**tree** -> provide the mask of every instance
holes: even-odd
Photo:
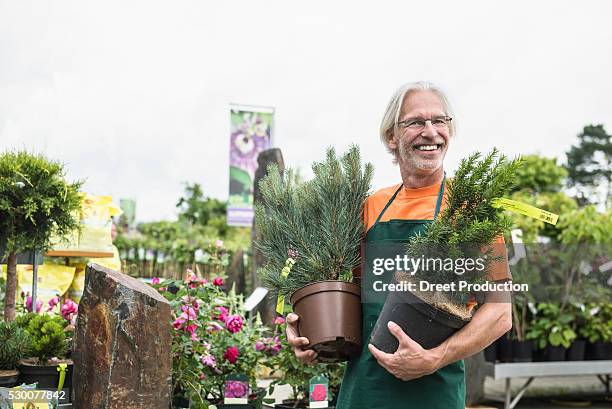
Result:
[[[73,216],[81,207],[81,198],[78,191],[82,184],[81,180],[70,184],[64,178],[65,174],[63,164],[48,160],[44,156],[32,154],[25,151],[17,151],[0,154],[0,242],[6,243],[7,275],[4,314],[4,319],[9,322],[15,318],[16,272],[17,252],[47,250],[50,246],[50,240],[52,236],[64,238],[79,227],[79,220]]]
[[[221,236],[226,234],[228,228],[226,222],[226,218],[227,204],[217,199],[205,197],[201,186],[197,183],[191,184],[187,183],[185,189],[185,196],[180,198],[176,205],[179,210],[179,220],[187,222],[192,225],[206,226],[211,225],[217,228]]]
[[[522,166],[517,169],[516,176],[516,185],[512,190],[512,192],[525,190],[534,193],[558,192],[563,187],[563,183],[568,174],[567,170],[563,167],[557,164],[556,158],[548,158],[537,155],[525,155],[521,156]]]
[[[578,136],[578,143],[572,146],[567,153],[567,169],[569,174],[568,185],[575,188],[577,192],[577,198],[581,205],[589,203],[601,203],[598,197],[603,188],[604,196],[603,204],[607,207],[610,199],[612,176],[612,144],[611,135],[607,134],[602,125],[586,125]]]

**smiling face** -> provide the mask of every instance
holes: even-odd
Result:
[[[416,175],[431,175],[442,171],[442,164],[451,139],[449,127],[435,127],[428,120],[424,128],[416,130],[406,127],[399,126],[398,131],[389,137],[388,147],[396,152],[399,166],[402,171]],[[413,91],[405,96],[399,118],[399,122],[414,119],[429,119],[446,116],[443,103],[437,94],[431,91]]]

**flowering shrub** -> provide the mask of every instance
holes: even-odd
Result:
[[[258,346],[258,342],[263,342],[265,329],[258,317],[253,322],[246,320],[244,316],[242,296],[236,295],[232,290],[228,293],[223,292],[221,278],[210,281],[196,277],[193,273],[188,273],[186,279],[181,281],[153,280],[153,285],[170,303],[173,309],[173,340],[172,344],[173,362],[173,385],[176,394],[191,400],[191,408],[207,408],[212,403],[218,402],[223,396],[224,384],[228,375],[245,374],[248,378],[253,391],[256,387],[255,372],[257,365],[265,361],[270,355],[271,348]]]

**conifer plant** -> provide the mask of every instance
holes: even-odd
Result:
[[[373,170],[372,164],[362,164],[358,146],[352,146],[339,158],[332,147],[328,149],[325,160],[313,164],[314,179],[300,183],[292,170],[287,170],[283,175],[275,165],[268,169],[268,175],[261,181],[262,205],[256,208],[256,223],[262,236],[255,244],[267,262],[259,271],[265,285],[275,294],[290,301],[294,312],[299,315],[298,329],[310,342],[309,348],[316,350],[319,362],[337,362],[346,360],[359,352],[361,344],[361,320],[360,287],[352,282],[352,271],[360,262],[360,242],[364,232],[363,217],[363,204],[369,193]]]

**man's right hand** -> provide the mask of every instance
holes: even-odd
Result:
[[[316,363],[317,353],[313,350],[303,350],[302,348],[309,345],[309,340],[304,337],[299,337],[297,325],[299,318],[295,313],[289,313],[286,318],[287,325],[286,330],[287,339],[290,346],[292,347],[296,357],[302,362],[308,364],[312,364]]]

